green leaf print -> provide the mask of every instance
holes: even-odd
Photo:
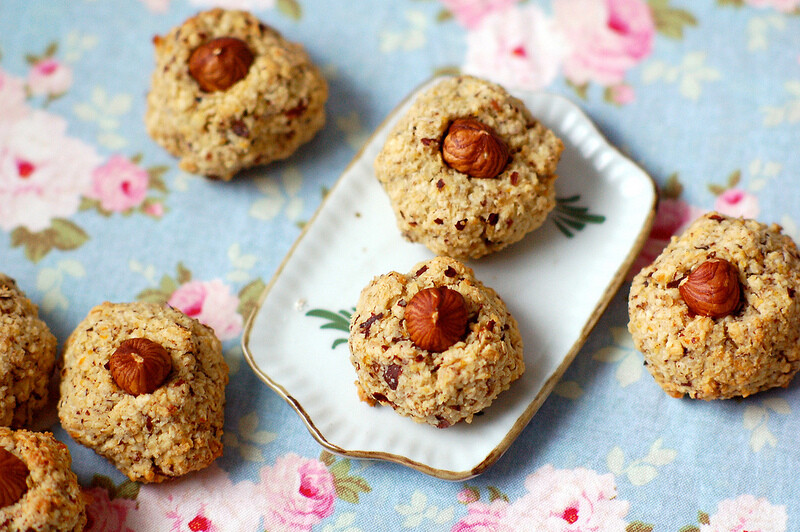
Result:
[[[336,460],[332,455],[324,457],[323,463],[327,465],[331,474],[333,475],[336,492],[338,498],[356,505],[359,501],[359,494],[371,492],[371,488],[367,482],[362,477],[350,475],[351,463],[349,459]]]
[[[678,40],[683,38],[683,33],[686,26],[697,26],[697,19],[688,11],[678,8],[671,7],[668,0],[649,0],[649,4],[653,15],[657,31],[666,37]]]
[[[504,493],[497,488],[493,486],[488,486],[487,489],[489,493],[489,502],[493,502],[497,500],[502,500],[509,503],[509,497]]]
[[[584,229],[588,223],[599,224],[605,222],[605,216],[589,213],[589,207],[580,207],[575,205],[580,199],[580,195],[575,195],[565,198],[557,198],[554,212],[553,221],[561,232],[566,236],[570,238],[574,237],[574,232]]]
[[[255,279],[241,289],[239,293],[239,304],[237,311],[245,320],[249,318],[250,314],[256,309],[258,301],[266,285],[261,279]]]
[[[305,316],[320,318],[328,321],[319,327],[322,329],[333,329],[345,332],[349,334],[349,325],[352,313],[356,309],[353,306],[352,311],[341,310],[337,313],[323,309],[313,309],[307,312]],[[332,342],[331,348],[334,349],[339,345],[347,342],[347,338],[338,338]]]
[[[111,500],[121,498],[132,500],[136,500],[140,487],[138,483],[129,480],[125,480],[117,486],[109,477],[102,475],[94,475],[94,476],[91,482],[91,487],[97,487],[105,489],[108,493]]]
[[[302,10],[300,4],[295,0],[278,0],[277,5],[278,10],[282,13],[295,20],[299,20],[302,16]]]
[[[639,521],[635,521],[628,524],[626,528],[626,532],[652,532],[655,526]]]
[[[705,525],[709,525],[710,523],[710,519],[709,515],[705,512],[701,511],[698,511],[698,522],[701,524]]]
[[[33,233],[24,227],[18,227],[11,232],[11,247],[24,247],[26,257],[34,263],[38,262],[43,258],[54,248],[62,250],[73,250],[79,248],[90,238],[82,229],[69,220],[55,218],[51,222],[51,226],[45,230]]]

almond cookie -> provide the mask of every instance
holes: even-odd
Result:
[[[644,355],[646,366],[660,386],[673,397],[688,396],[705,400],[747,396],[770,388],[787,386],[800,367],[800,256],[794,242],[776,225],[765,225],[753,220],[732,218],[713,212],[700,217],[679,237],[674,237],[658,258],[635,277],[629,296],[629,330],[636,346]]]
[[[325,123],[324,105],[328,94],[327,84],[320,71],[311,61],[301,45],[287,41],[276,31],[245,11],[214,9],[197,14],[163,36],[154,37],[156,66],[147,100],[145,123],[152,138],[172,154],[180,158],[180,167],[189,172],[202,174],[215,179],[230,180],[240,170],[288,157],[302,144],[310,140]]]
[[[75,474],[71,470],[71,456],[66,445],[56,440],[51,433],[40,433],[0,427],[0,530],[22,530],[78,532],[83,531],[86,523],[85,502]]]
[[[422,243],[435,253],[460,259],[477,258],[499,250],[522,239],[527,233],[540,226],[555,205],[555,172],[563,147],[561,140],[535,119],[521,101],[511,96],[501,86],[473,77],[461,76],[446,79],[420,95],[392,130],[375,162],[376,175],[389,196],[399,229],[408,240]]]
[[[373,405],[377,402],[391,405],[398,413],[443,429],[463,420],[469,423],[475,414],[487,408],[496,397],[524,372],[522,339],[517,324],[496,292],[475,279],[473,270],[454,259],[443,256],[417,264],[407,276],[394,271],[377,277],[362,291],[350,324],[349,344],[352,362],[357,374],[356,384],[360,398]]]
[[[222,454],[225,388],[228,382],[228,369],[222,355],[220,342],[211,329],[171,307],[150,303],[132,303],[114,304],[106,302],[93,308],[68,338],[64,350],[60,400],[58,406],[60,423],[74,439],[105,457],[133,481],[160,482],[206,467]]]
[[[57,341],[45,323],[38,316],[38,309],[17,286],[14,280],[0,272],[0,426],[9,426],[19,428],[30,424],[36,411],[40,409],[48,402],[48,385],[54,364]]]

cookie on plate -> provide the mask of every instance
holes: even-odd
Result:
[[[68,338],[64,350],[58,409],[61,424],[71,437],[105,457],[132,480],[144,482],[162,482],[206,467],[222,454],[225,387],[228,382],[228,369],[222,355],[220,342],[211,329],[170,306],[142,302],[114,304],[106,302],[93,308]]]
[[[180,168],[216,179],[229,180],[240,170],[287,157],[312,138],[325,124],[324,106],[328,93],[327,84],[319,69],[314,65],[301,45],[287,41],[276,31],[246,12],[218,8],[199,13],[165,35],[154,37],[156,64],[148,97],[145,123],[150,136],[172,154],[180,158]]]
[[[83,531],[86,523],[85,502],[75,473],[71,471],[71,456],[66,445],[56,440],[51,433],[41,433],[0,427],[0,529],[5,530],[38,530],[74,532]]]
[[[349,344],[352,363],[356,371],[359,397],[371,404],[379,403],[391,405],[398,413],[441,428],[446,428],[462,420],[469,422],[524,372],[523,345],[517,323],[495,291],[479,282],[470,268],[452,258],[438,257],[418,264],[406,275],[394,272],[376,277],[362,291],[350,324]]]
[[[56,339],[47,326],[38,316],[37,306],[29,300],[10,277],[0,273],[0,426],[9,426],[17,428],[30,425],[35,413],[48,402],[48,386],[54,365],[57,343]]]
[[[443,80],[420,95],[392,130],[375,161],[375,171],[390,199],[400,231],[409,241],[422,243],[435,253],[460,259],[477,258],[492,253],[520,240],[528,233],[541,225],[555,205],[556,168],[563,148],[561,140],[533,117],[523,103],[510,95],[498,85],[468,75]]]
[[[770,388],[787,386],[800,367],[800,255],[794,242],[776,225],[765,225],[753,220],[733,218],[713,212],[700,217],[679,237],[674,237],[658,258],[635,277],[629,296],[629,328],[636,346],[644,355],[646,366],[660,386],[673,397],[688,396],[705,400],[747,396]]]

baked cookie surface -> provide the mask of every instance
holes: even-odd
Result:
[[[418,421],[444,428],[463,420],[470,423],[474,415],[488,407],[494,399],[524,372],[523,345],[517,323],[495,291],[475,279],[473,271],[455,259],[439,257],[417,264],[408,275],[393,272],[376,277],[363,289],[351,320],[349,342],[351,360],[358,378],[356,384],[360,397],[371,404],[378,402],[392,406],[397,412]],[[415,295],[429,288],[448,288],[461,295],[465,309],[464,330],[452,345],[437,352],[419,347],[409,334],[408,319]]]
[[[0,273],[0,426],[9,426],[19,428],[30,424],[35,413],[48,402],[48,386],[54,365],[57,341],[45,323],[38,316],[37,306],[29,300],[10,277]]]
[[[511,96],[501,86],[473,77],[461,76],[444,80],[420,95],[392,130],[375,162],[375,173],[390,198],[399,230],[409,241],[422,243],[435,253],[460,259],[477,258],[499,250],[523,238],[527,233],[540,226],[555,205],[555,172],[563,147],[561,140],[534,118],[522,102]],[[489,127],[506,146],[508,160],[498,175],[489,178],[473,177],[450,166],[443,157],[443,145],[453,122],[458,119],[476,120]],[[505,157],[502,152],[490,152],[495,157]]]
[[[310,140],[325,123],[324,105],[328,94],[327,84],[320,71],[311,61],[301,45],[287,41],[276,31],[245,11],[213,9],[195,15],[163,36],[154,37],[156,64],[148,96],[145,123],[150,136],[172,154],[180,158],[180,167],[186,171],[228,181],[240,170],[288,157],[302,144]],[[193,51],[217,38],[233,38],[247,45],[252,57],[252,64],[243,70],[247,74],[225,90],[205,91],[190,72],[189,65]]]
[[[629,298],[629,328],[636,346],[644,355],[646,366],[657,382],[668,394],[678,398],[687,393],[691,398],[720,399],[749,395],[774,387],[787,386],[800,367],[800,256],[794,242],[776,225],[767,226],[756,221],[732,218],[713,212],[700,217],[679,237],[674,237],[659,257],[634,278]],[[739,282],[738,292],[717,290],[714,305],[723,303],[719,298],[733,298],[730,313],[718,317],[703,315],[689,307],[685,293],[689,275],[704,263],[726,261]],[[694,282],[693,294],[712,294],[710,286],[722,287],[722,281],[718,278]]]
[[[5,488],[9,488],[8,483],[12,483],[11,490],[17,493],[24,490],[20,498],[8,505],[0,507],[0,530],[29,530],[82,532],[86,523],[85,502],[75,473],[71,471],[71,456],[66,445],[58,441],[49,433],[41,433],[0,427],[0,468],[4,469],[2,480]],[[19,465],[16,458],[22,462],[23,475],[12,474],[12,461]],[[26,467],[28,472],[27,477],[23,474]],[[11,453],[11,458],[5,452]]]
[[[221,352],[221,344],[211,329],[171,307],[148,303],[104,303],[93,308],[68,338],[65,346],[58,408],[61,425],[77,441],[105,457],[132,480],[146,482],[160,482],[206,467],[222,454],[225,388],[228,382],[228,369]],[[159,345],[167,352],[172,367],[163,383],[152,392],[134,395],[119,385],[112,374],[111,358],[125,341],[144,338]]]

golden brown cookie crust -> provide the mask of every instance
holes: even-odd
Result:
[[[495,291],[475,279],[473,270],[454,259],[443,256],[417,264],[405,275],[395,272],[378,276],[363,289],[351,321],[349,341],[351,362],[356,370],[359,396],[371,404],[378,402],[391,405],[396,411],[415,420],[443,428],[464,420],[469,423],[475,414],[487,408],[496,397],[524,372],[523,345],[517,323]],[[418,291],[435,286],[451,288],[463,295],[469,319],[467,336],[439,354],[416,347],[409,337],[404,318],[406,305]],[[387,370],[400,373],[387,379]]]
[[[288,42],[276,31],[245,11],[211,9],[190,18],[164,36],[154,37],[156,64],[148,96],[145,122],[150,136],[173,155],[181,158],[179,165],[184,170],[227,181],[242,169],[288,157],[302,144],[310,140],[325,123],[324,105],[328,94],[327,84],[320,71],[311,61],[301,45]],[[234,37],[247,43],[255,58],[246,76],[226,90],[205,93],[190,74],[188,66],[190,54],[199,46],[217,37]]]
[[[45,323],[38,316],[38,309],[17,286],[14,280],[0,272],[0,426],[23,427],[31,424],[34,414],[46,404],[48,399],[48,385],[54,364],[57,341]]]
[[[40,433],[0,427],[0,446],[15,455],[25,463],[30,472],[27,479],[28,491],[15,503],[0,509],[0,530],[31,530],[77,532],[83,531],[87,520],[85,512],[85,502],[75,473],[71,471],[71,456],[66,445],[56,440],[51,433]]]
[[[629,296],[629,328],[636,346],[644,355],[647,367],[659,385],[672,396],[680,397],[684,394],[701,399],[721,399],[749,395],[774,387],[787,386],[800,367],[800,255],[794,242],[775,225],[768,226],[753,220],[732,218],[713,212],[700,217],[679,237],[674,237],[659,257],[635,277]],[[724,259],[738,268],[743,304],[735,313],[719,318],[695,315],[680,296],[678,285],[694,268],[709,259]]]
[[[114,304],[106,302],[93,308],[68,338],[65,347],[58,408],[62,426],[74,439],[105,457],[132,480],[144,482],[160,482],[206,467],[222,454],[225,388],[228,382],[228,368],[222,356],[221,345],[211,329],[171,307],[148,303],[132,303]],[[146,338],[163,346],[171,356],[173,369],[164,384],[153,393],[132,396],[116,385],[106,365],[119,344],[130,338]]]
[[[499,250],[523,238],[527,233],[540,226],[555,205],[555,172],[563,147],[561,140],[534,118],[522,102],[511,96],[500,86],[474,77],[460,76],[446,79],[420,95],[392,130],[375,162],[375,172],[390,198],[400,232],[411,241],[423,243],[435,253],[460,259],[477,258]],[[502,173],[495,178],[473,178],[448,166],[442,157],[441,144],[450,124],[457,118],[473,118],[490,127],[507,143],[511,158]]]

